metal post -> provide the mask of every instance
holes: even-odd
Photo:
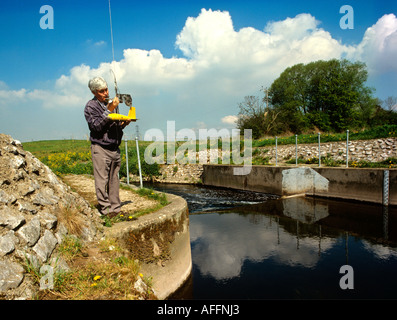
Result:
[[[135,139],[136,141],[137,154],[139,170],[140,184],[140,188],[143,188],[142,176],[141,169],[140,157],[139,150],[138,140],[138,136],[137,135]]]
[[[389,170],[384,170],[383,185],[383,204],[384,206],[388,206],[389,204]]]
[[[349,157],[348,153],[349,147],[349,130],[347,130],[347,134],[346,147],[346,167],[348,167],[348,161]]]
[[[297,144],[297,134],[295,135],[296,145],[296,167],[298,164],[298,152],[297,149],[298,151]]]
[[[318,157],[319,161],[319,167],[321,167],[321,153],[320,138],[321,134],[322,133],[318,132],[318,141],[319,155],[319,159]]]
[[[128,149],[127,138],[125,138],[125,146],[126,162],[126,167],[127,181],[127,185],[129,185],[129,171],[128,156]]]
[[[277,139],[278,139],[276,135],[275,140],[275,144],[276,158],[276,167],[278,165],[278,161],[277,146]]]

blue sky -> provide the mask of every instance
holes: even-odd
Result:
[[[248,0],[178,1],[133,1],[111,0],[117,80],[121,91],[132,94],[139,119],[137,123],[142,135],[151,128],[158,128],[166,132],[166,120],[175,121],[177,130],[184,128],[229,128],[235,128],[231,120],[238,114],[238,104],[247,95],[260,95],[260,88],[271,84],[286,67],[296,63],[345,57],[366,62],[369,70],[368,84],[376,89],[375,96],[382,99],[396,95],[397,75],[397,1],[252,1]],[[90,76],[103,75],[112,89],[111,67],[112,53],[109,21],[108,0],[1,0],[0,5],[0,30],[2,42],[0,53],[0,131],[22,141],[73,138],[84,139],[89,132],[83,116],[83,107],[91,96],[86,84]],[[342,16],[338,9],[346,3],[354,8],[354,29],[341,29],[339,23]],[[54,10],[54,30],[41,30],[39,22],[43,15],[38,12],[43,5],[50,5]],[[126,129],[126,136],[131,138],[136,128],[132,125]],[[122,107],[120,112],[126,114],[128,110]]]

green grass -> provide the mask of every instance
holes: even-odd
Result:
[[[396,137],[397,135],[397,125],[385,125],[377,127],[371,129],[359,131],[349,131],[349,141],[356,140],[366,140],[383,138]],[[341,133],[322,133],[320,136],[320,143],[331,142],[346,141],[347,137],[347,132]],[[318,143],[318,135],[316,132],[311,134],[301,134],[297,136],[298,144],[303,144]],[[253,141],[252,147],[259,147],[270,146],[275,145],[275,136],[270,138],[265,138]],[[295,144],[295,135],[287,137],[278,137],[277,141],[278,145],[284,145]]]
[[[40,161],[49,166],[52,171],[57,175],[68,174],[93,174],[90,147],[90,142],[85,140],[48,140],[44,141],[28,142],[23,143],[24,149],[34,154]],[[349,140],[366,140],[393,137],[397,137],[397,125],[384,125],[366,130],[349,132]],[[142,175],[147,177],[160,176],[160,167],[158,163],[148,164],[144,161],[144,154],[146,147],[154,143],[150,141],[139,141],[139,149],[142,171]],[[138,175],[138,164],[135,140],[129,140],[128,148],[129,173]],[[331,142],[346,141],[347,134],[345,133],[321,133],[321,143]],[[298,135],[298,144],[318,143],[318,133]],[[275,145],[275,137],[270,137],[252,141],[252,147],[255,148]],[[122,164],[121,162],[120,175],[126,177],[126,159],[125,140],[120,145]],[[295,144],[295,135],[287,137],[279,137],[277,141],[278,145],[282,145]],[[254,154],[253,164],[266,164],[268,160]],[[211,143],[218,143],[218,148],[222,148],[222,142],[220,138],[217,142],[212,142],[208,141],[207,148],[210,148]],[[176,151],[185,142],[179,141],[174,143]],[[167,156],[167,144],[165,141],[164,146],[164,160]],[[196,141],[196,151],[199,151],[200,142]],[[241,150],[243,150],[244,141],[240,141]],[[357,166],[363,167],[366,165],[361,163]],[[392,161],[393,166],[394,159],[388,159],[388,162]],[[379,164],[379,166],[385,166],[385,164]],[[328,163],[332,165],[332,160]]]

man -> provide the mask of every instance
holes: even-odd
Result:
[[[91,151],[93,164],[95,184],[95,189],[100,213],[111,218],[117,215],[121,209],[121,204],[119,196],[119,179],[118,175],[121,163],[119,146],[122,140],[123,130],[131,121],[125,121],[121,122],[108,119],[108,115],[118,109],[119,100],[116,96],[113,101],[109,101],[109,95],[108,86],[105,80],[99,76],[89,80],[88,87],[94,95],[93,99],[87,102],[84,110],[84,114],[90,131]]]

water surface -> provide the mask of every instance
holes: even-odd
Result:
[[[162,185],[154,188],[183,196],[188,202],[190,214],[190,232],[193,266],[192,275],[184,287],[172,299],[397,299],[397,215],[396,208],[386,208],[382,206],[308,198],[294,198],[281,200],[271,195],[192,186]],[[340,269],[344,264],[353,267],[354,288],[342,290],[339,283],[344,274],[340,273]]]

